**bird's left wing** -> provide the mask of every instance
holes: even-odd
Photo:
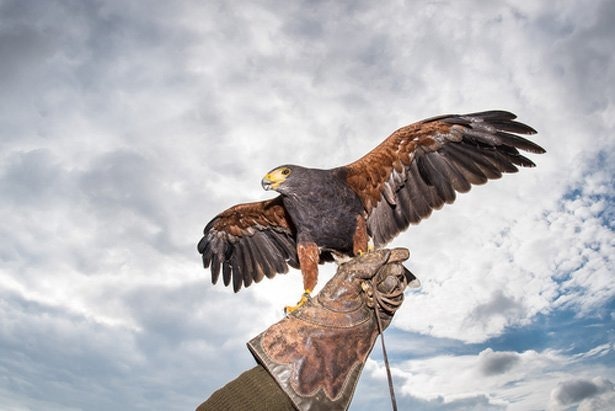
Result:
[[[271,200],[236,205],[221,213],[208,223],[204,230],[204,235],[198,244],[198,250],[202,255],[204,268],[211,266],[212,282],[216,283],[222,270],[224,286],[228,286],[232,280],[234,292],[238,292],[243,284],[246,288],[254,282],[259,282],[265,276],[271,278],[277,273],[287,273],[289,265],[298,268],[295,238],[295,229],[279,196]]]
[[[368,228],[376,246],[382,246],[412,223],[417,223],[431,214],[432,210],[441,208],[445,203],[453,203],[457,192],[468,192],[472,185],[483,184],[490,179],[500,178],[503,173],[510,173],[518,171],[516,166],[533,167],[534,163],[518,152],[523,150],[535,153],[543,153],[545,149],[517,134],[534,134],[535,130],[525,124],[515,121],[516,115],[505,111],[488,111],[462,115],[444,115],[421,121],[399,129],[373,150],[360,159],[341,168],[346,176],[346,182],[360,198],[366,211]]]

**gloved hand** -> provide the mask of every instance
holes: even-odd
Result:
[[[248,346],[258,362],[265,368],[291,400],[294,406],[301,410],[344,410],[348,408],[362,369],[379,333],[374,307],[378,309],[383,330],[389,325],[396,310],[403,302],[405,288],[409,285],[418,287],[418,280],[402,264],[409,256],[408,249],[398,248],[391,250],[377,250],[355,258],[341,265],[335,275],[324,287],[318,295],[250,341]]]

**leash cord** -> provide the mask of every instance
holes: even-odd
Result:
[[[381,323],[379,314],[379,310],[377,306],[374,307],[379,331],[383,354],[387,376],[393,411],[397,411],[397,406],[393,383],[386,349],[384,340],[384,336]]]
[[[382,323],[380,317],[380,309],[392,317],[396,311],[401,305],[404,299],[404,291],[408,283],[405,273],[408,270],[404,268],[403,276],[396,276],[396,285],[388,291],[379,290],[376,277],[372,278],[368,288],[370,292],[371,300],[371,306],[375,312],[376,320],[380,337],[387,376],[392,406],[393,411],[397,411],[397,405],[391,371],[385,344]]]

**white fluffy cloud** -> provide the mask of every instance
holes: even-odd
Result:
[[[400,314],[397,325],[406,329],[471,342],[480,342],[503,332],[506,327],[528,324],[534,316],[565,306],[589,313],[599,309],[613,297],[615,290],[610,279],[615,269],[615,236],[612,229],[604,223],[603,212],[611,199],[604,195],[611,190],[608,172],[601,170],[584,176],[585,184],[577,191],[547,207],[537,209],[528,205],[523,198],[502,199],[510,208],[502,218],[491,217],[489,226],[474,223],[477,204],[465,203],[431,226],[427,223],[416,230],[426,244],[421,244],[409,234],[408,244],[423,261],[416,261],[416,270],[423,282],[423,291],[417,295],[410,295],[406,304],[410,308]],[[494,211],[488,206],[480,212],[481,216]],[[458,229],[445,229],[451,225],[460,225]],[[434,243],[436,252],[433,256]]]

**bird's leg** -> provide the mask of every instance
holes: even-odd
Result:
[[[353,254],[356,256],[360,256],[366,253],[366,252],[373,251],[373,245],[370,249],[369,244],[369,237],[365,218],[362,215],[358,215],[356,219],[356,225],[355,232],[353,236]]]
[[[297,250],[300,267],[303,277],[304,291],[296,306],[287,306],[284,310],[286,314],[293,312],[305,304],[309,299],[312,291],[317,283],[318,269],[318,265],[320,253],[318,246],[314,243],[306,243],[302,242],[297,245]]]
[[[311,290],[307,289],[306,288],[304,292],[295,306],[286,306],[284,309],[285,314],[289,314],[303,306],[310,298],[310,296]]]

